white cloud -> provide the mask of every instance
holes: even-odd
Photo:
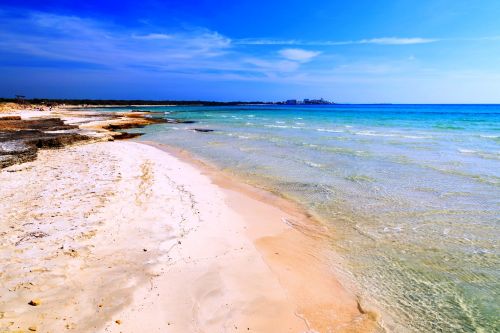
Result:
[[[205,29],[184,30],[173,33],[161,33],[151,32],[144,29],[128,29],[101,21],[73,16],[60,15],[42,12],[27,12],[20,15],[10,15],[4,12],[0,17],[0,48],[44,58],[96,64],[111,67],[122,67],[139,65],[148,67],[161,66],[165,65],[183,67],[181,59],[189,66],[188,61],[192,62],[224,55],[227,49],[231,48],[231,40],[216,32]]]
[[[295,61],[302,62],[304,63],[309,61],[320,54],[320,52],[301,49],[289,48],[291,49],[284,49],[279,51],[280,55],[289,60]]]
[[[257,58],[246,58],[245,62],[254,66],[261,69],[267,73],[274,72],[293,72],[298,69],[300,65],[296,61],[284,60],[273,61],[265,60]]]
[[[245,45],[301,45],[305,43],[298,40],[283,40],[263,39],[245,38],[243,39],[234,40],[235,45],[236,44]]]
[[[440,40],[439,39],[421,38],[408,38],[388,37],[382,38],[365,39],[352,43],[355,44],[370,44],[393,45],[401,45],[422,44],[435,42]]]
[[[141,73],[141,72],[154,73],[198,78],[203,77],[220,78],[229,77],[246,79],[278,78],[295,73],[300,69],[300,64],[308,61],[319,53],[303,50],[284,50],[282,56],[277,57],[275,53],[255,52],[240,48],[228,37],[218,32],[203,28],[180,29],[173,31],[156,28],[152,32],[149,25],[132,29],[107,22],[83,17],[60,15],[43,12],[24,12],[19,15],[12,15],[0,12],[0,48],[20,55],[20,60],[26,57],[48,60],[38,62],[39,66],[53,66],[58,63],[75,62],[75,68],[89,68],[102,70]]]
[[[131,37],[138,39],[155,40],[170,39],[174,36],[168,34],[158,33],[148,33],[150,34],[140,35],[134,35]]]
[[[334,41],[330,40],[318,41],[305,41],[293,39],[287,40],[259,39],[241,39],[233,41],[235,44],[248,45],[286,45],[309,46],[338,46],[342,45],[365,44],[394,45],[401,45],[422,44],[440,41],[443,39],[424,38],[418,37],[411,38],[389,37],[383,37],[381,38],[376,38],[356,40],[346,41]]]

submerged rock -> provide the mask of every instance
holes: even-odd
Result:
[[[206,133],[209,132],[213,132],[216,130],[210,129],[195,128],[191,130],[193,130],[193,131]]]
[[[193,120],[191,120],[175,119],[171,118],[166,118],[166,122],[172,124],[192,124],[197,122]]]

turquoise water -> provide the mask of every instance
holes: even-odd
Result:
[[[158,117],[195,120],[197,124],[166,124],[150,126],[142,138],[181,147],[232,172],[250,179],[261,186],[278,191],[302,203],[329,226],[332,248],[345,259],[345,270],[362,289],[362,297],[379,309],[383,325],[391,332],[500,332],[500,263],[498,245],[500,234],[500,105],[340,105],[327,106],[157,107],[145,109],[155,111]],[[216,130],[209,133],[191,131],[196,127]]]

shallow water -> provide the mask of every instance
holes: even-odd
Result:
[[[383,324],[391,332],[500,332],[500,260],[498,248],[500,213],[500,105],[339,105],[330,106],[147,107],[161,117],[196,120],[197,124],[169,124],[155,125],[139,131],[148,133],[141,138],[181,147],[261,186],[278,191],[302,203],[327,223],[330,230],[332,247],[346,259],[346,270],[362,288],[364,298],[375,304],[383,315]],[[201,133],[190,130],[194,127],[216,129],[210,133]]]

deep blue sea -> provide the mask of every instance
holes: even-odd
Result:
[[[362,297],[375,306],[382,315],[382,324],[391,332],[500,332],[500,260],[498,247],[500,235],[500,105],[345,105],[323,106],[255,106],[226,107],[140,107],[155,112],[155,117],[194,120],[196,124],[161,124],[138,130],[147,133],[139,140],[150,140],[184,148],[200,158],[206,160],[259,186],[276,191],[301,203],[328,226],[332,248],[345,259],[344,270],[360,288]],[[193,128],[214,129],[208,133],[194,132]]]

